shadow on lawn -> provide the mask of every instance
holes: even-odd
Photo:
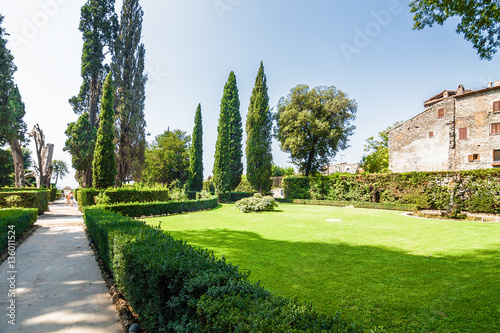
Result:
[[[347,319],[361,321],[365,328],[383,327],[389,332],[500,332],[500,294],[498,290],[498,277],[500,273],[500,244],[483,250],[476,250],[464,255],[439,257],[415,255],[397,249],[339,243],[290,242],[265,239],[256,233],[223,229],[211,230],[174,232],[174,236],[196,246],[215,250],[218,255],[224,254],[229,262],[240,265],[243,270],[251,269],[250,279],[254,281],[260,280],[265,287],[287,297],[297,296],[300,300],[310,301],[323,312],[334,313],[340,310]]]

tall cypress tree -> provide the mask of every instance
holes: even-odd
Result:
[[[270,178],[272,174],[272,149],[271,145],[272,125],[272,117],[269,106],[269,101],[266,75],[265,77],[263,62],[261,62],[253,91],[251,97],[247,115],[246,128],[247,138],[246,145],[247,167],[247,178],[251,185],[261,193],[271,190],[272,183]]]
[[[93,175],[94,187],[98,189],[106,188],[115,185],[116,167],[114,148],[114,133],[113,131],[114,117],[113,100],[114,96],[111,71],[106,78],[103,87],[103,96],[101,102],[101,112],[99,116],[100,124],[97,134],[97,140],[92,164],[93,168]]]
[[[190,153],[189,183],[189,187],[191,191],[201,191],[203,188],[203,147],[202,138],[203,134],[202,125],[201,104],[199,104],[196,111],[195,118],[195,123],[192,136],[192,143]]]
[[[81,74],[83,81],[79,93],[68,100],[77,115],[88,114],[89,122],[91,129],[98,128],[98,120],[99,104],[102,94],[102,85],[105,77],[109,71],[109,65],[105,64],[105,55],[115,39],[117,26],[117,16],[115,12],[115,0],[87,0],[81,9],[81,16],[79,28],[83,36],[83,45],[81,63]],[[82,175],[81,185],[88,187],[92,186],[92,165],[79,166],[84,169],[76,169],[78,174]],[[71,132],[68,125],[67,134]],[[80,160],[84,160],[84,158],[76,158]],[[90,141],[85,144],[91,145]]]
[[[144,118],[145,96],[145,86],[148,78],[144,73],[145,48],[141,42],[143,12],[138,0],[124,0],[121,13],[120,24],[116,40],[112,48],[113,54],[111,68],[114,76],[115,94],[116,133],[117,145],[117,185],[121,185],[123,182],[132,179],[137,180],[141,172],[141,168],[144,164],[145,144],[146,146],[145,131],[146,122]]]
[[[235,75],[232,71],[224,87],[223,96],[221,102],[221,107],[218,126],[218,133],[216,145],[213,173],[213,180],[215,188],[221,202],[226,202],[230,200],[231,184],[231,139],[230,135],[231,121],[231,114],[229,106],[234,99],[234,88],[236,85]]]
[[[224,105],[220,106],[226,108],[229,119],[229,138],[230,142],[229,144],[231,183],[231,190],[233,190],[240,184],[243,167],[242,157],[243,159],[242,143],[243,133],[241,116],[240,111],[240,104],[235,74],[232,70],[229,76],[224,93],[223,101]]]

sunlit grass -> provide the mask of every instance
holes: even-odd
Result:
[[[251,270],[250,279],[281,295],[311,302],[322,312],[333,314],[340,309],[344,318],[360,322],[367,330],[384,327],[389,332],[500,332],[500,225],[475,222],[426,220],[402,216],[400,212],[376,210],[280,204],[279,211],[244,214],[235,209],[233,205],[223,205],[216,210],[158,218],[147,219],[147,223],[169,231],[175,238],[182,239],[193,245],[209,249],[245,270]],[[328,219],[339,219],[343,221],[328,221]]]

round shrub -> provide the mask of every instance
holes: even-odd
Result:
[[[235,203],[236,208],[245,213],[261,211],[271,211],[275,209],[278,205],[275,200],[272,196],[263,196],[257,193],[252,197],[244,198],[240,200]]]

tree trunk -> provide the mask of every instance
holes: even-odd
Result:
[[[21,147],[18,140],[16,139],[9,142],[11,149],[12,156],[14,164],[15,182],[15,187],[20,188],[25,187],[24,166],[24,160]]]
[[[308,177],[312,166],[312,161],[314,157],[315,153],[315,149],[313,148],[310,152],[308,158],[307,164],[306,165],[305,176]]]

